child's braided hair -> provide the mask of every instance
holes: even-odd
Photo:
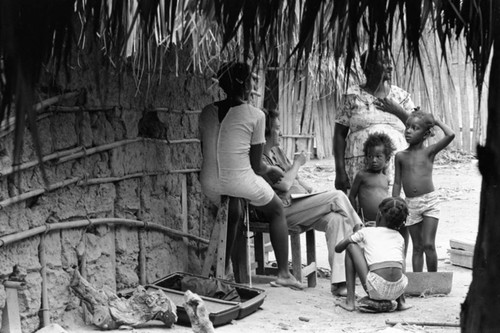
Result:
[[[379,206],[379,210],[382,215],[385,219],[388,228],[396,230],[403,226],[409,213],[407,205],[405,201],[400,197],[390,197],[385,199],[381,202]]]

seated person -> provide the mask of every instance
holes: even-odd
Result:
[[[378,211],[378,206],[382,200],[389,196],[389,178],[385,173],[387,164],[396,148],[387,134],[378,132],[369,135],[364,144],[363,150],[365,157],[365,169],[360,171],[356,174],[349,194],[349,198],[353,207],[355,207],[359,214],[363,218],[366,225],[368,223],[373,225]]]
[[[211,109],[212,119],[217,113],[218,125],[218,135],[212,140],[211,159],[218,166],[211,168],[217,172],[212,175],[217,178],[216,185],[212,187],[217,194],[246,199],[260,211],[270,223],[270,230],[271,242],[277,257],[278,275],[273,284],[302,290],[303,286],[290,272],[288,266],[288,255],[289,245],[287,227],[282,203],[263,177],[277,182],[284,174],[279,168],[266,165],[262,162],[262,153],[265,140],[265,114],[248,103],[252,86],[252,75],[249,64],[231,62],[225,64],[219,69],[218,76],[219,84],[226,94],[226,99],[215,104]]]
[[[404,223],[408,215],[408,209],[404,199],[397,197],[390,197],[383,200],[380,204],[376,219],[376,227],[370,228],[363,228],[336,244],[335,251],[339,253],[346,251],[345,265],[347,280],[347,296],[345,301],[336,304],[349,311],[353,311],[355,307],[355,281],[357,273],[363,287],[370,299],[384,301],[397,301],[396,309],[404,310],[409,308],[402,299],[408,280],[404,273],[405,266],[404,241],[398,230]]]
[[[273,183],[269,181],[283,203],[288,228],[300,227],[305,229],[312,228],[316,230],[325,232],[328,250],[328,256],[331,269],[331,290],[334,295],[341,296],[346,294],[344,260],[344,253],[336,253],[334,249],[338,242],[352,232],[354,227],[358,228],[363,224],[351,205],[346,195],[341,191],[333,190],[316,194],[298,199],[291,199],[291,194],[303,194],[310,193],[314,190],[298,177],[298,170],[306,161],[304,152],[296,156],[292,165],[279,146],[281,137],[279,115],[276,111],[269,111],[266,120],[266,142],[264,149],[263,157],[266,164],[280,167],[285,174],[281,180]]]

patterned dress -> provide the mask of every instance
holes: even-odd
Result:
[[[337,113],[335,122],[349,128],[348,134],[346,138],[345,163],[346,171],[351,184],[357,172],[365,168],[365,162],[363,150],[364,143],[371,133],[380,132],[386,133],[392,140],[398,151],[405,149],[408,146],[404,136],[405,125],[396,116],[380,110],[373,103],[378,99],[358,86],[354,86],[349,88],[344,98],[344,102],[342,107]],[[415,107],[409,93],[396,86],[392,85],[387,98],[394,100],[402,106],[407,112],[411,112]],[[386,171],[392,185],[394,176],[394,161],[392,157],[388,164]]]

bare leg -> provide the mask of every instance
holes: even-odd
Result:
[[[288,228],[283,210],[282,202],[276,194],[275,194],[272,200],[267,205],[256,207],[256,208],[264,213],[266,219],[270,221],[270,238],[276,257],[278,268],[278,276],[275,282],[276,284],[289,287],[296,289],[302,289],[303,287],[301,283],[295,279],[295,278],[290,272],[288,266],[288,251],[289,247],[288,234]]]
[[[399,230],[399,232],[403,238],[405,243],[404,253],[404,257],[406,260],[408,246],[409,244],[409,234],[408,227],[401,227]]]
[[[408,227],[409,231],[412,241],[413,245],[412,262],[413,272],[423,272],[423,246],[422,231],[422,227],[423,223],[421,222],[416,224],[415,224]]]
[[[346,276],[347,294],[345,302],[338,302],[337,304],[346,310],[351,311],[355,310],[355,283],[356,273],[357,273],[361,281],[363,287],[366,292],[366,277],[368,273],[368,266],[365,258],[361,248],[356,244],[349,244],[346,249],[345,262]]]
[[[424,219],[422,223],[422,247],[425,254],[427,269],[428,272],[437,272],[438,261],[437,254],[435,246],[435,240],[437,229],[438,223],[438,219],[432,217],[424,216]]]

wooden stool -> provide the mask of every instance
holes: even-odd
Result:
[[[218,208],[216,220],[211,236],[209,245],[203,267],[202,272],[202,276],[209,276],[215,261],[215,277],[223,279],[225,278],[225,259],[227,238],[228,208],[229,198],[226,196],[222,196],[220,205]]]
[[[307,276],[308,283],[308,287],[315,287],[317,283],[317,275],[315,241],[314,229],[305,230],[306,234],[306,243],[307,265],[306,267],[302,268],[300,230],[289,230],[290,240],[292,252],[292,266],[293,274],[298,281],[302,281],[303,277]],[[258,221],[250,221],[250,229],[254,234],[254,243],[255,259],[257,263],[256,273],[262,275],[266,275],[271,270],[265,267],[263,233],[269,233],[269,223]]]

